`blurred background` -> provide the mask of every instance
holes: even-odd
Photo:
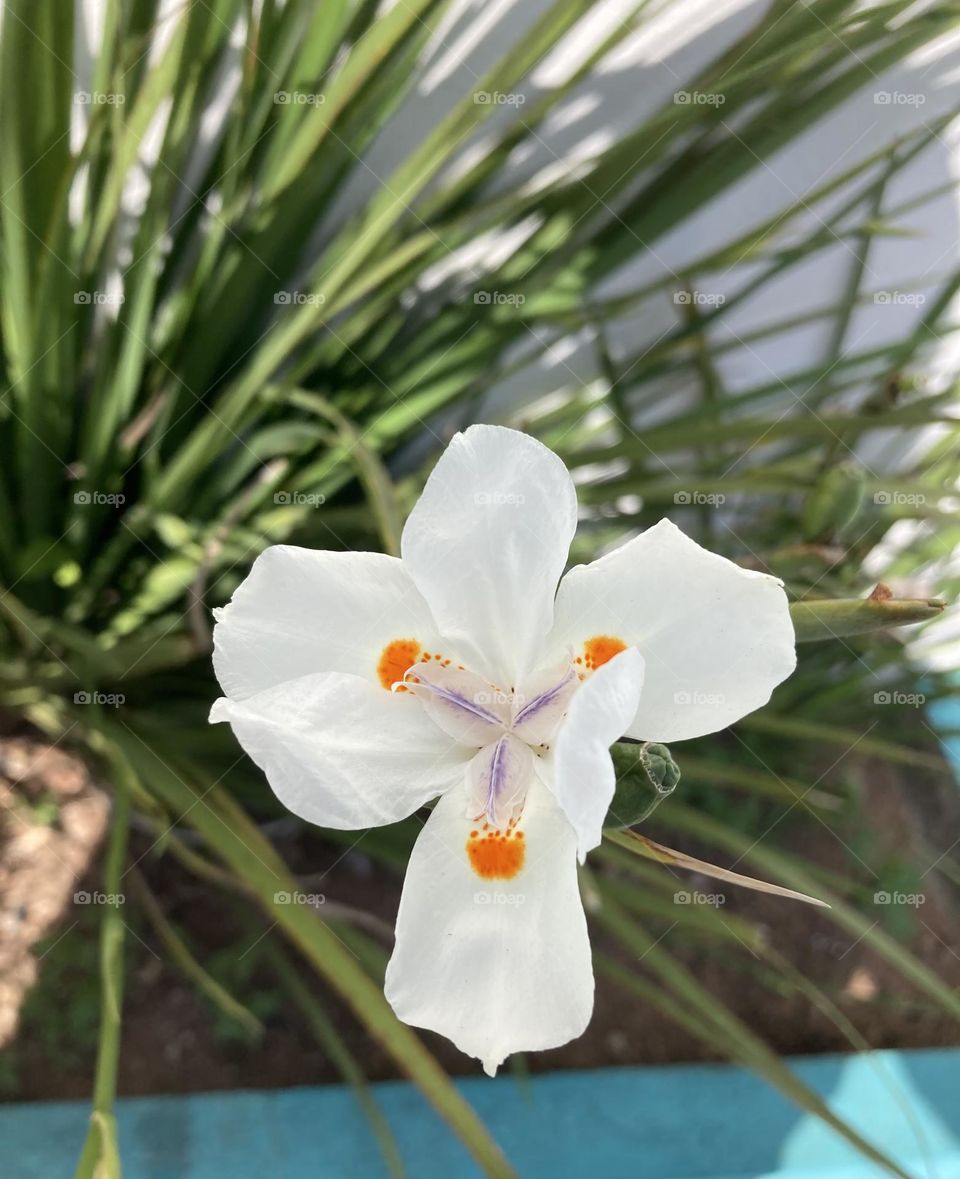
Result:
[[[119,1174],[114,1103],[126,1096],[347,1084],[375,1151],[368,1174],[402,1174],[410,1167],[372,1081],[409,1077],[414,1110],[433,1106],[486,1174],[511,1174],[489,1130],[449,1079],[477,1068],[438,1037],[402,1029],[379,994],[404,870],[419,821],[357,834],[317,830],[284,812],[225,726],[209,727],[211,619],[268,544],[397,552],[401,526],[439,452],[455,431],[478,420],[524,428],[557,451],[575,475],[582,515],[572,561],[586,561],[667,515],[708,548],[783,579],[804,620],[799,667],[766,707],[729,730],[674,749],[681,782],[643,824],[644,833],[686,853],[826,898],[829,912],[741,890],[640,858],[613,834],[582,870],[599,987],[588,1033],[563,1049],[509,1061],[500,1084],[524,1093],[546,1071],[733,1061],[859,1152],[864,1174],[917,1174],[875,1148],[785,1057],[960,1045],[960,840],[957,585],[958,371],[957,6],[931,3],[457,0],[4,0],[0,28],[0,1097],[9,1102],[92,1101],[90,1128],[59,1144],[79,1176]],[[870,606],[822,613],[816,603],[870,598]],[[883,1092],[909,1107],[892,1071]]]

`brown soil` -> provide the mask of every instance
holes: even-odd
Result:
[[[0,990],[0,1048],[7,1046],[16,1034],[22,1002],[37,979],[39,961],[36,946],[53,930],[58,929],[73,909],[78,880],[87,874],[105,830],[109,811],[109,797],[95,786],[83,764],[61,751],[29,738],[12,738],[0,742]]]

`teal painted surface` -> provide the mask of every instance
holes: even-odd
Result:
[[[956,695],[936,701],[928,705],[927,710],[934,727],[944,733],[941,740],[954,771],[955,775],[960,783],[960,678],[958,678]],[[951,735],[955,729],[958,735]]]
[[[479,1112],[524,1179],[847,1179],[862,1179],[881,1174],[814,1119],[806,1117],[748,1073],[734,1067],[682,1065],[563,1073],[538,1077],[521,1086],[511,1078],[461,1080],[460,1088]],[[381,1179],[387,1172],[351,1093],[336,1086],[278,1091],[121,1100],[118,1111],[125,1179]],[[829,1099],[833,1107],[919,1179],[960,1179],[960,1053],[948,1049],[858,1056],[806,1058],[793,1062],[799,1074]],[[0,1107],[0,1175],[5,1179],[69,1179],[85,1129],[88,1107],[80,1102]],[[377,1096],[396,1133],[411,1179],[469,1179],[478,1174],[468,1157],[411,1086],[397,1082],[375,1086]]]

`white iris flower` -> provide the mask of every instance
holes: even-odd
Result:
[[[589,940],[577,882],[577,860],[598,844],[616,781],[609,746],[621,736],[667,743],[718,731],[759,707],[795,666],[794,635],[782,583],[704,550],[666,519],[592,564],[563,572],[578,516],[574,484],[561,459],[528,435],[500,427],[474,426],[452,439],[403,529],[401,559],[374,553],[314,551],[283,545],[265,550],[217,620],[214,665],[226,696],[215,703],[210,720],[227,722],[284,805],[321,827],[360,829],[398,821],[438,797],[408,863],[385,990],[402,1021],[444,1034],[492,1075],[509,1053],[556,1047],[583,1033],[591,1016],[594,988]]]

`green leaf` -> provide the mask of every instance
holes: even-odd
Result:
[[[118,904],[105,904],[101,921],[101,1019],[90,1125],[76,1173],[76,1179],[120,1179],[121,1173],[114,1108],[120,1047],[121,1012],[123,995],[123,951],[125,927]],[[112,761],[117,787],[111,831],[104,873],[104,892],[115,897],[122,896],[122,870],[126,850],[130,809],[129,771],[122,757],[115,755]]]
[[[624,832],[613,830],[604,833],[610,840],[625,849],[659,863],[690,870],[732,884],[788,899],[798,900],[818,906],[829,908],[826,902],[800,892],[751,878],[664,846],[637,832],[630,831]]]

